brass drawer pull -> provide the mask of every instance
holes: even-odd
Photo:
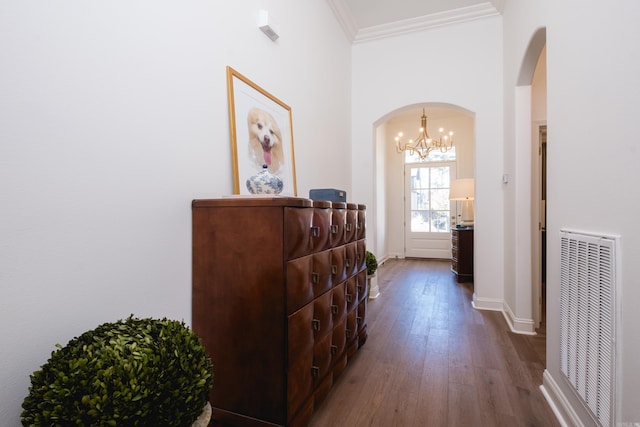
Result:
[[[350,232],[352,229],[352,224],[350,223],[346,223],[345,226],[346,231]]]
[[[331,355],[336,355],[337,353],[337,346],[333,345],[331,345]]]
[[[319,274],[315,272],[313,272],[311,273],[312,283],[315,284],[319,283]]]
[[[358,292],[361,293],[363,292],[363,287],[362,285],[358,285],[357,288]]]
[[[347,302],[351,303],[353,300],[352,294],[347,294],[346,297]]]
[[[346,329],[346,336],[347,338],[351,338],[352,333],[350,329]]]
[[[337,234],[338,230],[338,225],[333,224],[332,226],[331,224],[331,233],[333,234]]]
[[[331,268],[331,273],[335,275],[336,273],[337,275],[338,270],[337,265],[332,265]]]
[[[316,366],[312,366],[311,369],[311,374],[314,378],[318,377],[320,372],[320,368]]]
[[[349,268],[351,267],[351,260],[350,258],[346,258],[346,267]]]
[[[332,314],[338,314],[338,306],[336,305],[332,305],[331,308]]]
[[[318,226],[315,226],[311,227],[311,236],[314,237],[318,237],[320,234],[320,230]]]
[[[316,319],[313,319],[312,322],[312,327],[314,331],[319,331],[320,329],[320,320]]]

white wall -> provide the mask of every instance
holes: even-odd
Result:
[[[532,98],[532,123],[542,123],[547,121],[547,85],[546,80],[547,74],[546,69],[547,65],[546,60],[546,47],[543,48],[536,65],[531,84]]]
[[[376,144],[375,151],[375,182],[374,205],[370,205],[371,209],[367,213],[369,219],[373,220],[374,214],[376,221],[376,228],[375,239],[369,238],[367,242],[367,248],[375,254],[379,262],[384,262],[388,254],[388,234],[385,226],[389,223],[386,206],[390,203],[389,197],[390,191],[386,184],[386,179],[385,172],[387,168],[387,158],[384,154],[387,145],[386,134],[386,126],[382,125],[375,129],[376,134],[375,137]],[[359,179],[368,179],[368,176],[360,176]]]
[[[503,283],[500,277],[496,279],[495,271],[503,271],[502,256],[502,193],[501,180],[503,160],[502,117],[502,54],[500,49],[502,37],[501,18],[495,17],[401,36],[354,45],[353,54],[352,140],[354,152],[367,153],[374,144],[372,126],[389,113],[405,106],[428,102],[451,104],[462,107],[476,114],[475,140],[476,144],[475,166],[476,180],[476,247],[482,247],[483,251],[476,251],[475,266],[475,296],[484,304],[502,303]],[[353,180],[353,193],[366,202],[374,199],[374,155],[353,159],[353,174],[369,176],[369,180]],[[403,233],[401,228],[388,229],[389,234]]]
[[[232,183],[225,66],[230,65],[292,107],[297,173],[298,195],[306,196],[310,188],[336,187],[351,191],[350,112],[351,47],[326,3],[287,0],[228,2],[145,0],[125,2],[71,0],[61,3],[13,1],[0,3],[0,291],[0,425],[19,426],[20,405],[27,392],[30,374],[46,361],[54,347],[103,322],[117,320],[130,314],[191,320],[191,200],[232,193]],[[281,37],[275,44],[259,31],[255,22],[260,8],[268,9],[278,24]]]
[[[507,1],[504,10],[505,69],[506,167],[514,167],[508,143],[513,140],[514,132],[515,89],[530,39],[539,27],[546,27],[547,55],[548,190],[547,357],[546,390],[551,392],[556,404],[561,405],[564,397],[571,406],[565,413],[570,424],[596,425],[576,400],[560,374],[559,323],[559,291],[560,275],[559,230],[564,227],[581,230],[617,234],[622,237],[621,263],[622,267],[622,304],[620,344],[622,348],[618,399],[621,411],[620,423],[640,422],[640,408],[637,404],[637,397],[640,393],[640,340],[637,326],[640,322],[640,315],[634,304],[640,300],[640,289],[637,285],[635,267],[640,256],[640,231],[629,223],[629,211],[637,202],[627,195],[637,193],[640,180],[637,117],[639,111],[637,103],[640,93],[637,77],[640,73],[640,58],[637,23],[640,16],[640,4],[631,0],[618,0],[610,4],[588,0],[581,2],[578,11],[574,3],[541,0],[536,2]],[[506,252],[516,251],[516,247],[507,245]]]
[[[405,240],[403,224],[404,220],[404,157],[396,152],[394,139],[398,131],[396,127],[397,123],[394,119],[387,120],[379,127],[384,129],[383,136],[384,150],[378,151],[386,160],[385,164],[386,168],[383,172],[385,176],[385,184],[388,202],[384,208],[386,213],[387,219],[385,226],[385,232],[387,236],[387,246],[384,255],[389,258],[400,258],[404,257],[404,244]],[[411,128],[412,130],[415,126],[415,122]]]

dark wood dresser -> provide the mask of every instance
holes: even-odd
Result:
[[[473,239],[474,239],[473,235],[474,231],[473,228],[451,228],[452,250],[451,270],[456,276],[458,282],[473,282],[473,260],[474,256],[473,251],[474,244]]]
[[[252,426],[305,426],[315,409],[325,397],[351,357],[367,339],[366,316],[365,205],[361,205],[286,197],[227,197],[226,198],[192,201],[193,250],[192,329],[200,336],[213,364],[214,376],[210,402],[213,407],[213,425]]]

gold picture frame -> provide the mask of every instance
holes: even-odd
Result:
[[[246,185],[247,179],[256,175],[266,167],[270,173],[279,177],[283,181],[282,195],[297,196],[292,119],[291,108],[286,104],[229,66],[227,66],[227,83],[233,174],[233,194],[251,194]]]

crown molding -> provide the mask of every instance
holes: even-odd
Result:
[[[358,31],[352,43],[358,43],[405,34],[468,21],[483,18],[500,15],[500,13],[490,1],[486,3],[460,8],[438,13],[404,20],[382,25],[363,28]]]
[[[490,0],[490,1],[499,13],[502,14],[504,9],[504,0]]]
[[[327,1],[349,41],[355,44],[429,29],[478,19],[500,15],[503,9],[504,0],[490,0],[483,3],[470,6],[398,21],[390,23],[358,29],[356,22],[350,9],[344,0],[327,0]]]
[[[345,4],[344,0],[327,0],[327,2],[331,8],[338,21],[349,41],[353,43],[356,37],[358,31],[357,26],[349,7]]]

